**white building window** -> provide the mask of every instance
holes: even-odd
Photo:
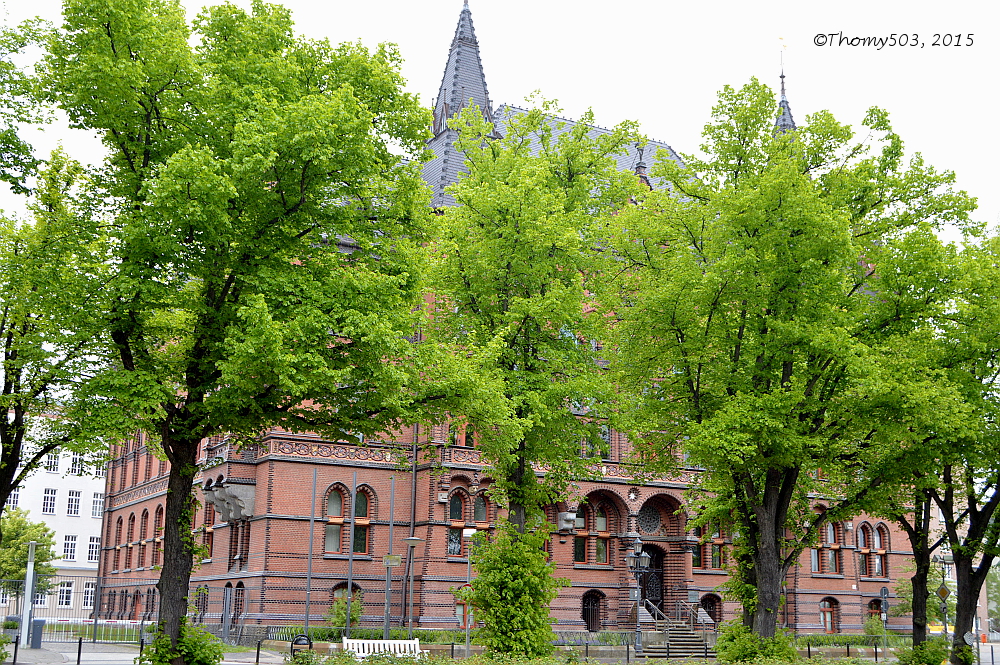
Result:
[[[96,582],[85,582],[83,594],[82,609],[93,609],[95,603],[96,593]]]
[[[100,518],[103,516],[104,508],[104,493],[93,493],[92,510],[92,517],[96,518]]]
[[[101,541],[101,536],[90,536],[88,548],[88,562],[99,562]]]
[[[45,488],[44,490],[42,508],[41,512],[44,514],[55,514],[57,490],[52,488]]]
[[[7,590],[1,587],[0,588],[0,606],[6,607],[9,603],[9,594]]]
[[[6,503],[6,507],[13,508],[18,506],[19,500],[19,488],[15,488],[9,495]]]
[[[46,593],[36,592],[34,597],[34,601],[33,603],[35,607],[47,607],[47,601],[48,597]]]
[[[70,474],[75,475],[84,475],[85,471],[84,459],[83,456],[77,453],[72,453],[71,462]]]
[[[73,581],[64,581],[59,584],[57,606],[60,607],[72,607]]]
[[[68,490],[67,515],[72,516],[79,516],[80,512],[81,491],[77,490]]]
[[[59,469],[59,452],[53,452],[48,454],[47,455],[44,464],[45,471],[52,472],[58,473]]]
[[[67,561],[75,561],[76,557],[77,535],[64,535],[64,548],[63,559]]]
[[[106,463],[103,463],[95,467],[93,471],[95,477],[101,478],[106,477],[107,473]]]

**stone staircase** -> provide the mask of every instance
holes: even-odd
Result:
[[[716,654],[714,648],[707,645],[706,641],[699,635],[684,626],[670,625],[666,622],[656,622],[657,631],[664,637],[665,643],[644,645],[642,656],[648,658],[715,658]]]

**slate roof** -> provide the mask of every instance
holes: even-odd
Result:
[[[471,101],[479,106],[487,120],[493,123],[501,135],[511,114],[526,112],[522,108],[506,105],[500,106],[495,115],[488,92],[468,0],[465,0],[450,48],[442,81],[434,107],[433,137],[427,144],[436,156],[425,164],[423,170],[424,179],[432,189],[432,207],[454,206],[454,199],[444,191],[446,186],[455,182],[462,167],[464,156],[452,146],[458,134],[447,127],[446,120],[457,113]],[[641,162],[652,165],[662,147],[671,159],[681,160],[667,143],[651,140],[643,147],[641,159],[639,150],[632,144],[618,157],[619,169],[636,171]],[[573,120],[553,117],[553,123],[565,123],[564,130],[576,124]],[[611,131],[595,125],[590,131],[592,136]],[[650,179],[654,187],[659,184]]]

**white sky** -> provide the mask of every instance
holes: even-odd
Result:
[[[1000,57],[1000,5],[987,0],[946,2],[910,1],[772,2],[725,0],[709,3],[643,0],[556,2],[552,0],[469,0],[493,105],[520,102],[535,89],[560,102],[570,118],[593,106],[599,124],[607,126],[624,119],[637,119],[649,137],[668,142],[679,153],[695,152],[718,90],[725,84],[739,86],[754,75],[777,88],[780,56],[784,52],[787,94],[796,120],[819,109],[831,110],[840,121],[858,126],[871,104],[886,108],[908,151],[921,151],[930,164],[957,172],[959,185],[981,201],[976,217],[995,226],[1000,224],[1000,124],[996,122]],[[299,31],[336,42],[359,39],[369,46],[385,40],[400,44],[409,86],[428,106],[437,92],[462,0],[287,0]],[[893,32],[919,35],[922,47],[815,46],[815,35],[841,32],[845,38],[889,36]],[[0,0],[8,24],[35,14],[57,21],[60,4],[54,0]],[[75,138],[62,138],[75,157],[85,160],[98,154],[100,145]],[[77,134],[51,127],[27,138],[46,151],[57,138]],[[945,35],[974,35],[972,46],[931,46],[936,34]],[[183,0],[190,12],[198,11],[200,1]],[[10,197],[2,197],[0,207],[11,209]]]

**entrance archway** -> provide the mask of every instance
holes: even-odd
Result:
[[[601,628],[601,605],[604,594],[596,590],[592,590],[585,593],[582,600],[582,617],[586,625],[589,632],[599,632]]]
[[[663,571],[664,551],[656,545],[644,544],[643,552],[648,553],[650,557],[649,572],[642,577],[640,585],[643,601],[647,601],[664,611]]]

